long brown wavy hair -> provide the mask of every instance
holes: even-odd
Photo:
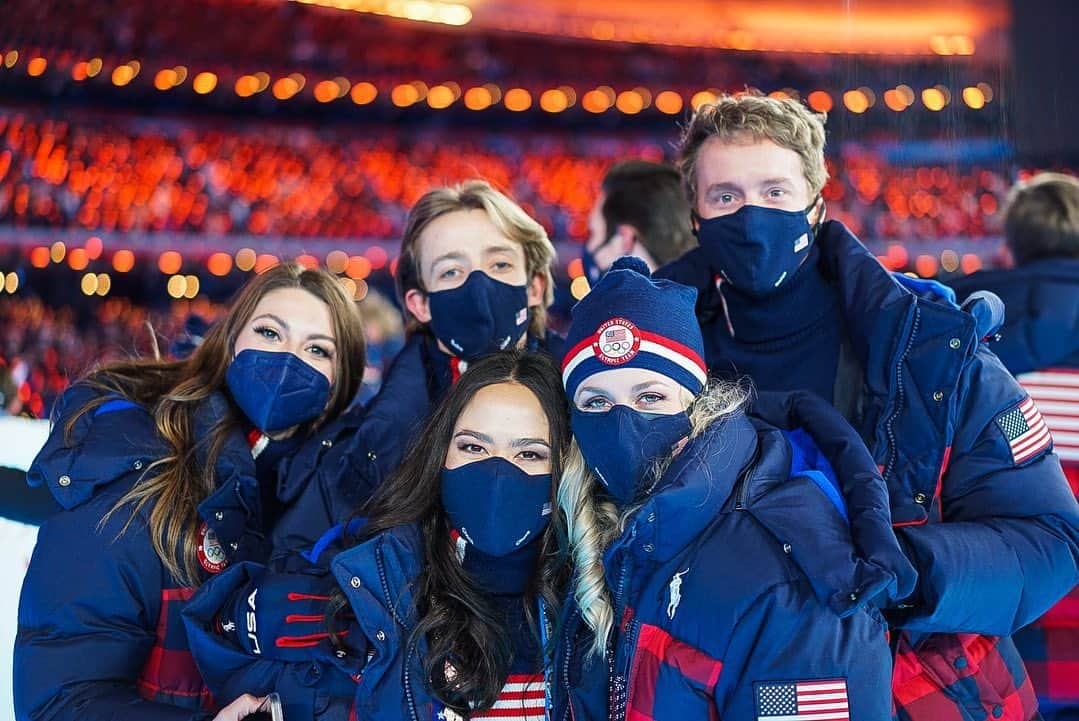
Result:
[[[409,651],[415,652],[421,639],[428,643],[422,663],[426,680],[438,700],[464,715],[493,706],[506,679],[513,659],[511,637],[491,598],[464,569],[450,540],[451,530],[441,499],[441,474],[459,416],[478,391],[493,384],[520,383],[536,396],[548,420],[551,444],[552,508],[556,505],[559,481],[570,438],[567,407],[556,362],[545,354],[514,350],[491,354],[471,365],[456,383],[426,425],[395,474],[384,483],[359,513],[369,520],[358,536],[361,542],[384,531],[407,524],[419,525],[423,546],[422,569],[417,582],[418,622],[411,634]],[[542,538],[537,566],[522,601],[534,634],[538,634],[537,599],[541,597],[549,610],[555,614],[568,583],[568,555],[565,529],[560,514],[553,514]],[[450,680],[445,673],[449,662],[455,672]]]
[[[109,395],[119,395],[151,411],[158,433],[169,446],[169,452],[149,465],[143,475],[106,515],[103,521],[126,505],[132,511],[121,533],[125,532],[138,515],[145,512],[153,546],[165,568],[177,581],[189,586],[198,586],[197,534],[201,522],[197,506],[216,489],[215,465],[229,435],[246,421],[227,393],[225,379],[238,335],[251,318],[260,301],[273,290],[294,288],[306,290],[328,306],[337,346],[335,380],[325,412],[297,432],[307,435],[338,415],[350,404],[361,383],[365,360],[365,341],[357,306],[334,276],[322,270],[310,270],[293,263],[282,263],[249,280],[238,292],[225,316],[209,330],[200,346],[185,360],[138,359],[110,364],[91,372],[84,381]],[[230,411],[214,421],[208,433],[195,438],[195,415],[201,403],[216,391],[225,391]],[[78,418],[108,400],[103,396],[84,406],[64,428],[69,436]]]

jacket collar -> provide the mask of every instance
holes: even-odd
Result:
[[[715,422],[698,437],[690,441],[672,461],[653,493],[634,514],[621,538],[608,550],[607,557],[610,562],[624,549],[641,558],[662,562],[673,558],[699,536],[715,519],[735,488],[743,472],[752,460],[757,449],[757,434],[746,417],[740,413]],[[608,563],[608,570],[612,572],[617,564]]]

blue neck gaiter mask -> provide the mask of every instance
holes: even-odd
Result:
[[[441,498],[451,525],[469,543],[485,554],[496,557],[503,557],[538,539],[548,524],[551,511],[550,499],[552,482],[551,474],[530,475],[511,462],[500,457],[492,457],[452,469],[443,469],[441,476]]]
[[[700,246],[714,266],[728,282],[744,293],[756,297],[765,297],[776,292],[787,283],[802,264],[814,240],[815,230],[810,225],[806,214],[816,205],[816,200],[806,210],[790,211],[745,204],[736,212],[700,221],[697,233]]]
[[[452,289],[430,293],[428,297],[431,316],[430,326],[436,337],[456,356],[465,360],[472,360],[484,354],[513,347],[526,331],[529,321],[527,285],[513,286],[494,279],[481,271],[473,271],[462,285]]]
[[[574,408],[571,417],[571,429],[586,463],[619,506],[625,507],[645,493],[655,481],[650,475],[651,465],[658,459],[668,454],[677,443],[691,434],[692,426],[687,413],[665,414],[642,413],[623,405],[617,405],[607,412],[587,412]]]
[[[330,394],[330,383],[324,375],[290,352],[278,352],[247,348],[236,355],[226,372],[226,382],[233,399],[250,421],[263,433],[276,433],[317,418],[325,410]]]

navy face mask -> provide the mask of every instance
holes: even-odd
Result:
[[[527,285],[516,286],[497,281],[481,271],[473,271],[462,285],[456,288],[430,293],[428,297],[431,316],[430,325],[435,335],[454,355],[465,360],[471,360],[483,354],[513,347],[525,332],[529,322]]]
[[[441,476],[441,491],[442,501],[451,524],[463,538],[483,553],[497,557],[503,557],[537,539],[548,525],[551,509],[550,498],[552,482],[551,474],[530,475],[511,462],[500,457],[493,457],[451,469],[443,469]]]
[[[679,441],[689,436],[692,426],[687,414],[683,412],[669,415],[642,413],[623,405],[617,405],[607,412],[587,412],[574,408],[571,417],[571,428],[585,461],[619,506],[626,506],[636,499],[656,480],[649,477],[652,464],[658,459],[668,454]]]
[[[753,297],[764,297],[775,292],[794,275],[804,260],[814,239],[815,231],[809,224],[807,214],[816,204],[816,200],[807,209],[800,211],[788,211],[746,204],[733,213],[699,221],[698,236],[699,244],[712,263],[733,286]]]
[[[330,394],[330,383],[324,375],[290,352],[278,352],[247,348],[236,355],[226,372],[226,383],[235,402],[251,422],[264,433],[276,433],[317,418],[325,410]]]

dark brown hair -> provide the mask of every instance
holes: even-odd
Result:
[[[414,651],[421,639],[427,642],[427,654],[423,661],[425,676],[435,696],[445,705],[463,714],[493,706],[507,677],[512,659],[510,635],[490,598],[463,569],[450,538],[451,530],[441,500],[441,474],[458,418],[476,393],[485,387],[502,383],[521,384],[535,395],[548,419],[551,443],[552,507],[556,506],[558,485],[570,436],[567,408],[558,367],[548,355],[514,350],[489,355],[473,364],[458,380],[423,429],[397,472],[382,486],[360,512],[368,521],[359,538],[363,541],[389,529],[408,524],[418,524],[423,540],[422,570],[417,581],[418,621],[409,641]],[[549,609],[557,609],[568,580],[565,532],[561,517],[554,513],[542,537],[537,569],[525,593],[524,608],[536,631],[534,609],[540,596]],[[456,672],[451,682],[444,674],[448,660]]]
[[[671,166],[642,160],[628,160],[617,163],[610,168],[604,178],[602,185],[604,196],[602,211],[608,239],[619,225],[630,225],[638,232],[640,243],[660,267],[676,259],[697,244],[691,223],[692,213],[681,187],[678,171]]]

